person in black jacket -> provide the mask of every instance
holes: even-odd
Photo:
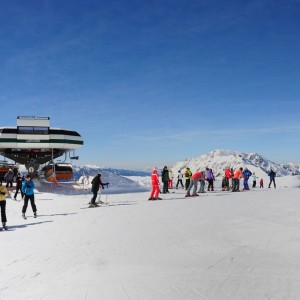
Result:
[[[16,191],[14,195],[14,200],[18,200],[16,199],[19,191],[21,192],[21,196],[23,200],[24,195],[22,191],[22,184],[25,179],[23,175],[23,177],[21,177],[20,173],[17,173],[16,182]]]
[[[107,186],[110,183],[102,183],[101,178],[101,174],[97,174],[93,179],[91,183],[92,183],[92,187],[91,190],[93,194],[93,196],[90,203],[92,206],[96,206],[96,201],[97,195],[100,187],[100,185],[103,190],[105,185]]]
[[[268,188],[271,188],[271,184],[273,181],[274,188],[276,188],[275,178],[276,176],[276,172],[275,172],[271,169],[268,175],[270,178],[270,182]]]
[[[162,176],[161,176],[163,184],[163,193],[169,193],[168,188],[168,184],[170,179],[169,176],[169,171],[167,167],[168,166],[164,166],[162,173]]]

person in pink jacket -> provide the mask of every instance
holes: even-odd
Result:
[[[156,169],[155,168],[152,172],[151,176],[152,188],[150,196],[151,197],[147,200],[162,200],[162,198],[159,198],[160,189],[160,185],[158,173]]]

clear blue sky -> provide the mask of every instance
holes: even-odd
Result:
[[[69,1],[59,0],[15,0],[0,2],[0,88],[1,113],[0,126],[15,126],[17,115],[51,116],[51,126],[77,130],[84,137],[85,145],[79,152],[81,164],[88,163],[131,169],[142,169],[148,167],[167,165],[220,148],[249,152],[256,152],[276,162],[300,162],[300,124],[299,120],[300,104],[300,0],[275,1],[267,0],[250,1],[152,0]]]

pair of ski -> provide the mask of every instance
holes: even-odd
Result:
[[[27,220],[27,217],[24,215],[22,215],[23,219],[26,220]],[[34,214],[34,218],[37,218],[37,216],[38,215]]]
[[[106,206],[110,204],[106,202],[107,203],[105,203],[101,201],[97,202],[96,202],[94,206],[91,202],[87,203],[89,204],[88,208],[92,208],[97,207]]]
[[[2,226],[4,227],[0,228],[0,231],[5,230],[3,231],[8,231],[8,227],[6,226]]]
[[[98,194],[97,201],[96,199],[95,204],[94,206],[91,202],[87,203],[89,204],[88,208],[92,208],[97,207],[109,205],[107,201],[107,194],[106,197],[106,202],[101,201],[102,191],[101,189],[100,192]]]

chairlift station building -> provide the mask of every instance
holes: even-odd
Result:
[[[65,154],[73,152],[83,146],[83,140],[78,132],[66,129],[50,127],[50,117],[34,117],[19,116],[17,119],[17,127],[0,127],[0,155],[10,159],[20,164],[24,164],[29,173],[35,173],[40,164],[46,163]]]

